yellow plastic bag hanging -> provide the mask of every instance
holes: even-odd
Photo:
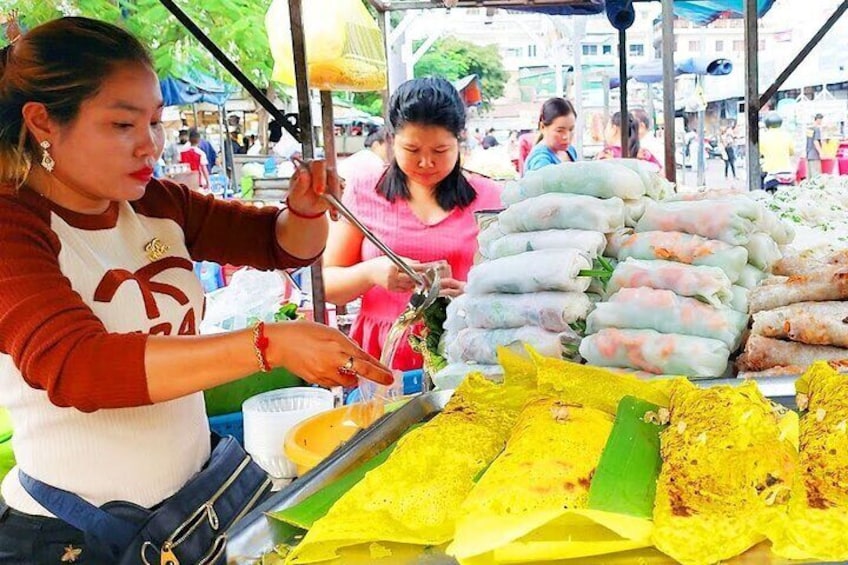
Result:
[[[303,20],[307,58],[308,80],[310,87],[330,91],[368,91],[386,89],[386,61],[381,32],[361,0],[309,0],[303,2]],[[286,85],[295,85],[295,79],[288,0],[274,0],[266,14],[265,23],[273,58],[275,62],[272,79]]]

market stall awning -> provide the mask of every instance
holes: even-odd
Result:
[[[160,85],[163,98],[166,106],[199,103],[209,103],[218,106],[223,105],[235,91],[236,89],[219,81],[213,77],[197,71],[189,71],[178,77],[160,77]]]
[[[466,107],[479,105],[483,103],[482,87],[479,78],[476,74],[472,74],[455,81],[453,84],[465,102]]]
[[[384,10],[405,10],[410,9],[455,7],[462,8],[474,8],[487,7],[514,10],[539,12],[551,15],[589,15],[601,13],[605,10],[607,2],[603,0],[533,0],[532,3],[527,0],[382,0],[379,3]],[[702,25],[709,23],[726,13],[741,16],[743,12],[743,0],[674,0],[675,15]],[[771,7],[775,0],[758,0],[758,13],[761,18]],[[615,0],[619,4],[623,3]]]
[[[705,25],[717,19],[724,14],[729,13],[735,16],[743,16],[744,0],[674,0],[674,12],[677,16],[691,21],[699,25]],[[774,0],[757,0],[758,17],[762,17],[774,5]]]

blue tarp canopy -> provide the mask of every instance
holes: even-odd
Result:
[[[700,25],[705,25],[713,21],[726,12],[739,16],[743,15],[744,5],[744,0],[675,0],[674,5],[674,11],[676,15]],[[757,5],[758,17],[762,17],[772,6],[775,0],[757,0]]]
[[[198,71],[189,71],[178,77],[169,76],[160,79],[161,92],[166,106],[181,105],[197,103],[208,103],[220,106],[226,102],[236,89],[210,76]]]
[[[743,0],[674,0],[674,14],[700,25],[705,25],[713,21],[725,13],[729,13],[739,16],[743,14]],[[605,0],[573,0],[562,2],[558,5],[537,1],[533,7],[525,6],[520,7],[504,6],[497,6],[515,10],[540,12],[552,15],[582,15],[597,14],[603,12],[605,8]],[[757,0],[758,16],[761,17],[773,6],[774,0]],[[476,1],[467,3],[475,6],[480,3]],[[459,1],[460,6],[465,2]]]

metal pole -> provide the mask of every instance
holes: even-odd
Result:
[[[745,55],[747,134],[747,164],[748,190],[760,189],[762,183],[760,172],[759,151],[758,147],[759,139],[759,109],[758,56],[758,23],[757,0],[744,0],[744,11],[745,29],[744,34],[746,57]]]
[[[759,108],[763,107],[777,92],[779,89],[800,64],[819,43],[821,40],[848,9],[848,0],[843,0],[842,4],[840,5],[825,23],[780,74],[759,99]]]
[[[676,183],[676,163],[675,148],[676,144],[675,129],[675,77],[674,54],[674,25],[673,0],[662,0],[662,50],[663,72],[663,111],[664,117],[665,173],[668,180]]]
[[[284,113],[277,109],[267,97],[227,56],[194,22],[173,0],[159,0],[175,17],[225,68],[256,101],[281,123],[284,128],[296,139],[300,141],[300,134],[298,126],[287,119]]]
[[[699,100],[698,111],[698,149],[697,172],[697,186],[702,187],[706,185],[705,176],[705,169],[706,165],[705,160],[705,106],[702,106]],[[703,75],[696,75],[696,92],[701,92],[703,88],[702,81],[704,76]]]
[[[627,58],[626,31],[622,29],[618,31],[618,37],[620,93],[621,138],[622,156],[626,158],[630,157],[629,152],[629,141],[630,127],[627,103]]]
[[[314,159],[313,120],[307,70],[305,43],[302,13],[302,0],[288,0],[291,25],[292,43],[300,128],[301,132],[302,154],[305,160]],[[326,308],[325,292],[322,271],[322,261],[320,257],[311,265],[310,270],[312,288],[313,318],[317,323],[328,324]]]
[[[583,80],[582,57],[582,40],[585,34],[586,24],[585,18],[574,18],[573,44],[574,58],[574,79],[575,83],[574,94],[574,101],[577,118],[576,130],[577,134],[575,144],[578,156],[583,159],[583,139],[585,132],[585,117],[583,114]]]
[[[222,198],[227,200],[230,184],[233,180],[228,171],[228,164],[232,166],[231,160],[227,156],[227,147],[231,147],[226,116],[225,104],[219,105],[219,127],[221,143],[220,147],[220,151],[223,171],[227,181],[223,191]],[[234,166],[232,169],[234,174]]]

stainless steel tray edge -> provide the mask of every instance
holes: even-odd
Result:
[[[374,456],[395,441],[411,426],[439,412],[444,408],[454,391],[446,390],[425,393],[415,396],[399,409],[384,416],[366,429],[358,433],[338,448],[322,462],[303,476],[270,497],[231,528],[228,533],[229,541],[227,547],[227,564],[253,564],[264,553],[273,549],[274,535],[265,514],[293,506],[341,476],[351,469]]]

